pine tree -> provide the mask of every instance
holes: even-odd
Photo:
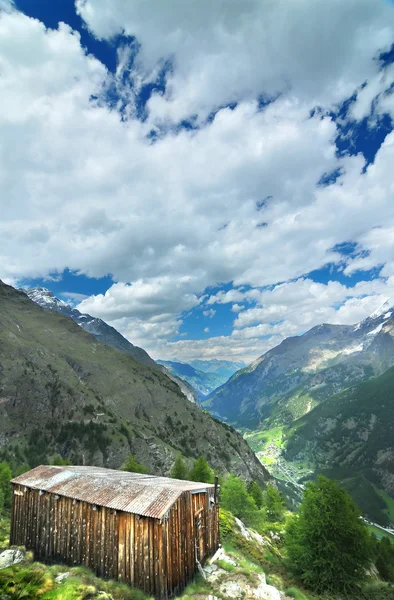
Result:
[[[261,488],[255,481],[251,481],[248,486],[248,491],[254,500],[255,503],[258,509],[262,508],[263,502],[263,493]]]
[[[308,483],[304,492],[304,497],[298,513],[288,523],[285,540],[285,545],[290,565],[295,573],[305,585],[318,593],[329,592],[351,593],[364,578],[366,569],[370,563],[371,546],[367,528],[361,519],[359,509],[347,493],[336,482],[319,475],[316,483]]]
[[[263,499],[264,503],[267,520],[271,522],[280,522],[284,520],[285,506],[285,501],[283,495],[275,488],[271,485],[268,485],[263,495]]]
[[[186,464],[181,455],[178,455],[171,470],[170,475],[172,478],[182,480],[186,480],[188,475],[188,470]]]
[[[208,463],[204,457],[199,457],[201,458],[196,459],[193,466],[192,470],[190,471],[189,478],[192,482],[193,481],[208,483],[213,483],[214,479],[213,473]]]
[[[394,547],[388,538],[384,536],[380,541],[378,545],[377,552],[376,567],[378,570],[380,575],[384,580],[389,581],[394,581]]]
[[[11,469],[9,465],[6,461],[0,462],[0,514],[2,513],[4,508],[9,508],[11,504],[11,490],[10,481],[12,478],[12,473]]]
[[[51,465],[58,466],[66,466],[71,465],[71,463],[69,459],[66,459],[59,455],[55,455],[50,463]]]
[[[131,472],[140,473],[144,474],[148,472],[148,469],[143,465],[137,462],[137,461],[133,455],[128,455],[130,456],[127,456],[121,470]]]
[[[257,508],[254,499],[248,492],[244,481],[232,474],[225,479],[221,485],[220,497],[221,505],[223,508],[230,511],[234,516],[244,520],[248,525],[253,514],[257,512]]]

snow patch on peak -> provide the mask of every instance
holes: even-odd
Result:
[[[352,353],[362,352],[364,348],[362,342],[361,344],[349,348],[345,348],[343,351],[343,354],[345,355],[354,354]]]
[[[52,291],[46,288],[42,287],[30,288],[32,289],[23,290],[26,295],[34,302],[44,308],[53,308],[55,307],[69,309],[69,305],[65,302],[57,298]]]
[[[387,312],[390,307],[390,301],[388,297],[383,304],[375,311],[371,314],[369,318],[374,319],[378,318],[382,316]]]
[[[383,324],[384,323],[380,323],[376,328],[366,334],[369,336],[375,335],[377,334],[382,330]]]

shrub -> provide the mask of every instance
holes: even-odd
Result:
[[[130,472],[141,473],[143,474],[148,472],[148,468],[143,465],[137,462],[137,461],[133,455],[129,455],[125,460],[124,464],[121,468],[121,470]]]
[[[214,477],[212,470],[204,457],[201,457],[195,460],[192,470],[190,472],[189,477],[191,481],[201,482],[208,483],[213,483]]]
[[[188,471],[187,466],[181,455],[178,455],[171,470],[170,475],[172,478],[176,479],[183,480],[187,479]]]
[[[351,593],[365,577],[365,571],[370,563],[370,542],[367,529],[360,517],[360,511],[348,494],[337,483],[319,475],[316,483],[309,482],[305,489],[303,501],[297,514],[287,524],[285,543],[289,561],[294,572],[305,585],[318,593],[330,592]]]

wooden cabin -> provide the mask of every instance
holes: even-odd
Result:
[[[194,575],[199,564],[216,551],[219,545],[217,487],[213,485],[86,466],[40,466],[12,480],[13,500],[10,541],[12,545],[23,545],[34,553],[36,559],[45,562],[58,562],[70,565],[85,565],[101,577],[119,580],[141,589],[156,598],[165,599],[181,592]]]

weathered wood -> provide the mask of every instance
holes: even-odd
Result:
[[[94,509],[92,504],[61,496],[56,499],[55,494],[28,488],[15,484],[13,488],[13,501],[10,536],[11,544],[24,545],[35,554],[36,558],[50,562],[55,560],[71,565],[83,564],[94,570],[101,577],[119,579],[143,590],[156,598],[165,599],[181,592],[193,577],[196,571],[196,558],[203,560],[206,556],[215,552],[219,544],[218,527],[218,505],[210,503],[208,492],[192,493],[185,491],[178,498],[163,519],[140,516],[99,506]]]

